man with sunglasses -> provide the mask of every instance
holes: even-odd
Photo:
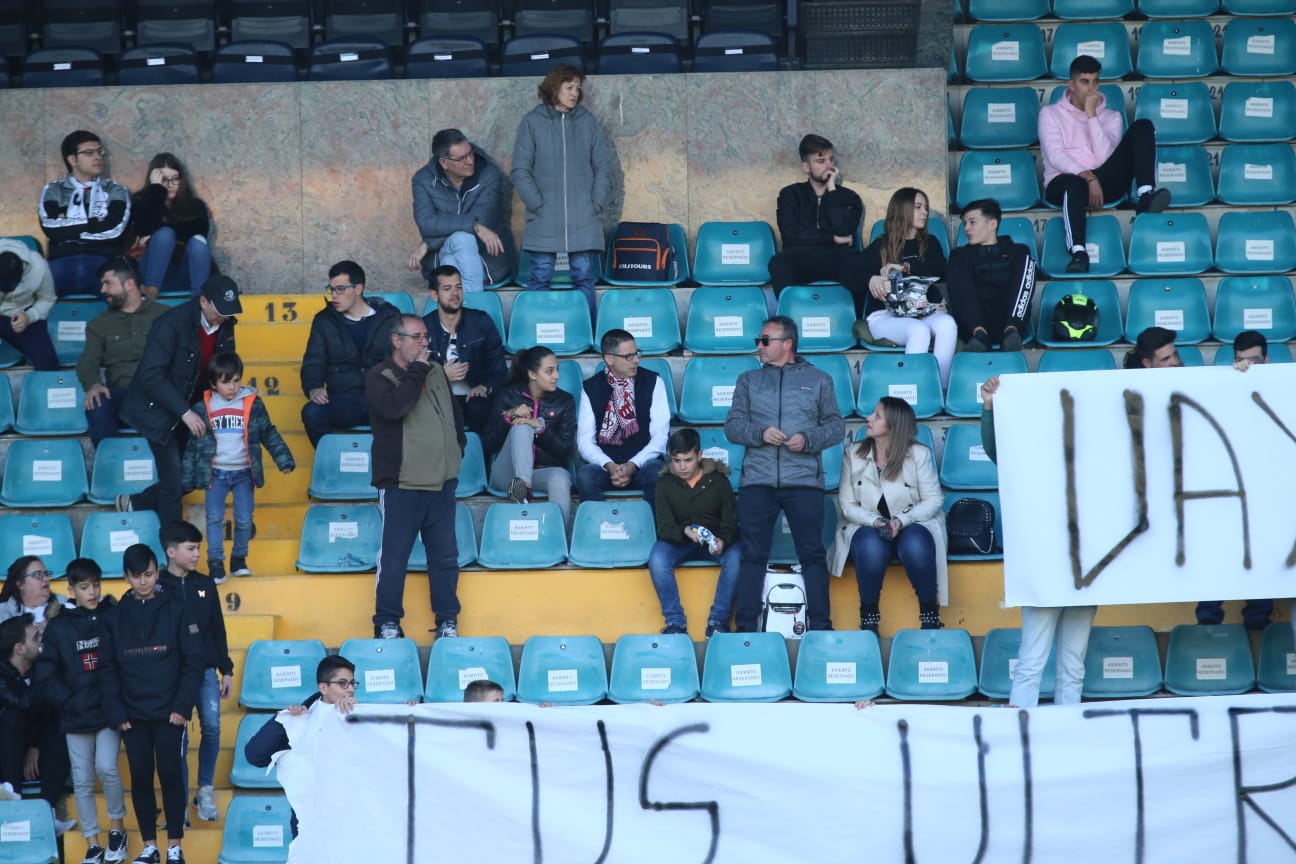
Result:
[[[68,172],[65,178],[47,183],[42,192],[39,210],[41,226],[48,239],[48,256],[56,293],[60,296],[71,294],[96,295],[100,289],[96,272],[102,262],[123,252],[123,234],[130,217],[130,195],[128,190],[103,175],[107,153],[96,133],[78,129],[66,136],[61,143],[61,155]]]

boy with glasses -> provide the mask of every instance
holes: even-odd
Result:
[[[47,183],[42,192],[39,210],[41,226],[48,239],[48,258],[56,292],[60,297],[71,294],[96,295],[100,289],[96,272],[102,262],[123,252],[123,235],[130,218],[130,193],[124,187],[102,175],[107,152],[96,134],[79,129],[64,137],[61,146],[61,156],[68,170],[66,178]]]

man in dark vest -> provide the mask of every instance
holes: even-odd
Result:
[[[585,380],[581,391],[577,435],[578,451],[587,464],[580,466],[576,476],[576,486],[581,500],[602,500],[608,490],[640,489],[650,506],[654,505],[656,483],[662,469],[670,419],[669,405],[664,382],[655,372],[640,368],[640,354],[634,336],[626,330],[612,329],[603,335],[600,346],[606,368]]]

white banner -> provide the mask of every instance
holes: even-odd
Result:
[[[279,774],[301,824],[289,861],[334,864],[448,861],[649,864],[784,864],[815,862],[1038,862],[1042,864],[1230,862],[1257,864],[1296,861],[1296,695],[1254,696],[1099,703],[1025,711],[925,705],[890,705],[857,710],[849,704],[705,704],[546,708],[514,704],[362,706],[347,720],[322,703],[310,715],[286,720],[295,747],[279,762]]]
[[[1058,606],[1296,597],[1296,522],[1292,518],[1292,466],[1296,464],[1296,364],[1253,366],[1245,373],[1226,367],[1005,375],[994,403],[1004,546],[1005,594],[1008,605]]]

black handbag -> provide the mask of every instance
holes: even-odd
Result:
[[[979,498],[965,497],[955,501],[949,509],[946,519],[946,524],[948,539],[948,553],[968,555],[979,554],[988,554],[995,551],[994,537],[995,509],[990,502]]]

